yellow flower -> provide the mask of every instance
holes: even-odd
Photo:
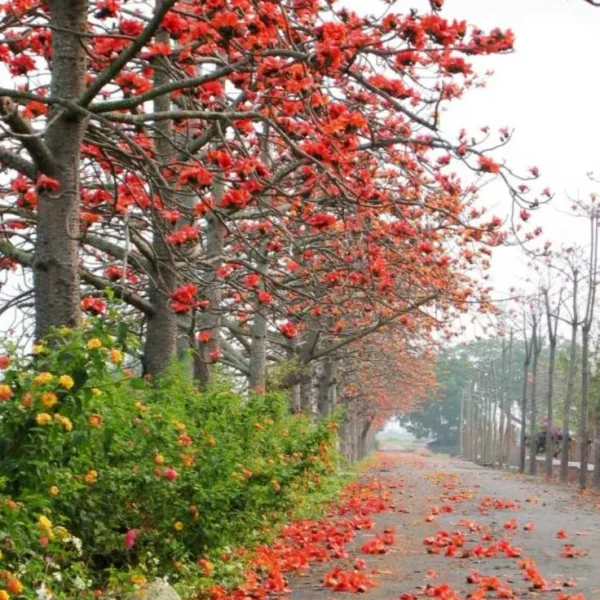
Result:
[[[13,396],[13,392],[10,386],[6,384],[0,384],[0,402],[5,401],[9,399]]]
[[[84,481],[89,484],[92,484],[96,482],[98,475],[97,471],[92,469],[84,476]]]
[[[32,348],[32,353],[35,355],[41,354],[45,349],[44,345],[42,344],[34,344]]]
[[[52,527],[52,523],[46,516],[42,515],[38,519],[37,524],[38,528],[44,532],[48,537],[53,537]]]
[[[99,396],[103,393],[102,392],[100,389],[96,388],[92,388],[91,391],[93,396]]]
[[[43,372],[39,374],[33,380],[36,385],[42,385],[48,383],[50,383],[53,379],[53,375],[49,372]]]
[[[87,342],[87,346],[88,350],[92,350],[97,349],[102,347],[102,343],[100,339],[96,338],[92,338]]]
[[[69,432],[72,431],[73,427],[72,421],[67,417],[63,416],[59,414],[55,414],[54,416],[55,420],[57,420],[63,428],[65,430]]]
[[[36,419],[36,423],[41,426],[49,425],[52,421],[52,416],[47,413],[38,413],[35,418]]]
[[[180,521],[178,521],[174,523],[173,527],[175,530],[176,531],[181,532],[184,528],[184,524]]]
[[[6,590],[0,590],[0,600],[10,600],[10,596]]]
[[[185,431],[186,427],[186,426],[184,423],[175,421],[174,424],[175,428],[179,431]]]
[[[67,529],[66,528],[61,526],[58,526],[54,528],[54,532],[56,535],[60,540],[64,540],[69,537],[69,533]]]
[[[135,585],[139,585],[142,586],[146,584],[147,582],[146,578],[143,575],[139,574],[132,574],[130,577],[130,582]]]
[[[194,462],[194,456],[192,455],[182,453],[181,455],[180,453],[180,458],[182,461],[184,467],[190,468],[193,466]]]
[[[159,454],[156,454],[153,460],[156,465],[161,465],[165,463],[165,459],[163,455]]]
[[[72,377],[68,375],[61,375],[58,381],[61,386],[68,390],[70,390],[74,385],[74,381]]]
[[[48,409],[52,407],[57,404],[58,400],[57,395],[53,392],[47,391],[42,393],[40,399],[43,406]]]
[[[49,488],[49,492],[51,496],[57,496],[59,493],[59,488],[55,485],[54,485]]]
[[[109,354],[109,358],[112,363],[116,365],[120,364],[123,360],[123,356],[121,351],[118,349],[112,349]]]

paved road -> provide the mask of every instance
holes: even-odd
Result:
[[[344,569],[351,569],[357,557],[365,559],[368,571],[379,583],[365,595],[371,600],[398,600],[403,593],[423,598],[424,587],[449,583],[460,599],[467,599],[476,586],[467,583],[467,575],[475,569],[485,576],[497,576],[503,586],[513,590],[515,598],[557,599],[560,587],[569,582],[577,587],[564,587],[565,598],[582,593],[585,600],[600,600],[600,499],[592,495],[582,496],[573,489],[545,483],[540,478],[529,478],[485,469],[460,460],[437,458],[423,458],[408,454],[382,453],[379,468],[367,473],[366,478],[379,478],[394,497],[395,508],[373,516],[375,529],[360,532],[348,546],[349,558],[318,565],[301,577],[292,578],[292,600],[324,600],[348,596],[322,587],[323,575],[338,563]],[[448,532],[463,531],[465,543],[459,554],[479,546],[487,547],[498,543],[520,548],[521,558],[499,556],[487,558],[462,558],[428,553],[423,539],[437,535],[440,530]],[[397,540],[386,554],[374,556],[361,553],[361,545],[390,526],[396,528]],[[547,589],[532,589],[532,582],[524,580],[524,571],[520,566],[524,558],[535,562]],[[453,512],[430,516],[434,507],[452,506]],[[565,544],[574,545],[575,558],[564,557]],[[463,522],[468,520],[477,531],[469,531]],[[562,529],[568,537],[564,540],[556,535]],[[484,598],[497,598],[496,592],[490,592]],[[534,529],[523,529],[530,522]]]

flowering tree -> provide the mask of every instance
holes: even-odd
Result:
[[[527,185],[485,152],[507,142],[509,131],[501,131],[498,141],[485,129],[478,139],[462,132],[454,142],[441,136],[438,119],[444,106],[480,81],[467,60],[474,55],[509,52],[515,39],[510,31],[495,30],[487,34],[462,22],[445,20],[438,12],[398,14],[390,12],[378,20],[310,0],[276,2],[163,0],[150,13],[131,1],[19,1],[3,6],[0,60],[16,82],[12,89],[0,89],[0,111],[7,125],[0,160],[12,175],[4,184],[1,204],[3,269],[20,264],[32,274],[37,338],[56,325],[75,325],[84,295],[83,309],[98,313],[105,307],[97,292],[109,289],[143,317],[144,361],[148,373],[159,373],[179,349],[195,347],[197,376],[207,381],[211,363],[220,359],[249,376],[252,387],[264,387],[267,359],[295,355],[305,364],[426,306],[441,311],[464,306],[475,294],[462,266],[487,263],[488,247],[502,242],[501,221],[473,208],[478,182],[463,183],[452,168],[462,164],[479,178],[502,177],[527,221]]]

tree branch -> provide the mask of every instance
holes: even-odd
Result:
[[[99,290],[103,290],[108,289],[112,290],[116,297],[121,298],[127,303],[148,315],[153,314],[154,310],[153,306],[149,302],[133,292],[123,288],[104,278],[97,276],[82,267],[79,272],[82,280]],[[33,253],[22,250],[16,247],[6,240],[0,239],[0,253],[10,258],[23,266],[29,267],[33,267],[35,258]]]
[[[136,40],[121,52],[116,60],[103,70],[92,82],[78,101],[79,106],[83,107],[87,107],[100,92],[104,86],[112,80],[125,66],[150,40],[159,28],[162,21],[166,14],[173,6],[177,0],[163,0],[159,5],[157,10],[151,19]]]
[[[11,130],[19,140],[23,146],[28,152],[38,169],[43,173],[50,176],[54,175],[56,171],[56,164],[53,157],[48,148],[37,132],[33,128],[30,122],[19,113],[17,104],[7,96],[2,96],[0,99],[0,114]]]
[[[0,163],[6,167],[15,170],[29,178],[35,180],[37,173],[37,168],[33,163],[12,152],[6,148],[0,146]]]

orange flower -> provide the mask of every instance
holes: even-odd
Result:
[[[93,427],[97,427],[97,428],[101,427],[103,420],[101,415],[97,414],[93,414],[88,417],[88,424]]]
[[[10,399],[13,395],[13,392],[9,385],[5,384],[0,384],[0,402],[6,401]]]
[[[84,476],[84,481],[89,484],[91,484],[95,483],[98,477],[98,473],[97,471],[92,469]]]

